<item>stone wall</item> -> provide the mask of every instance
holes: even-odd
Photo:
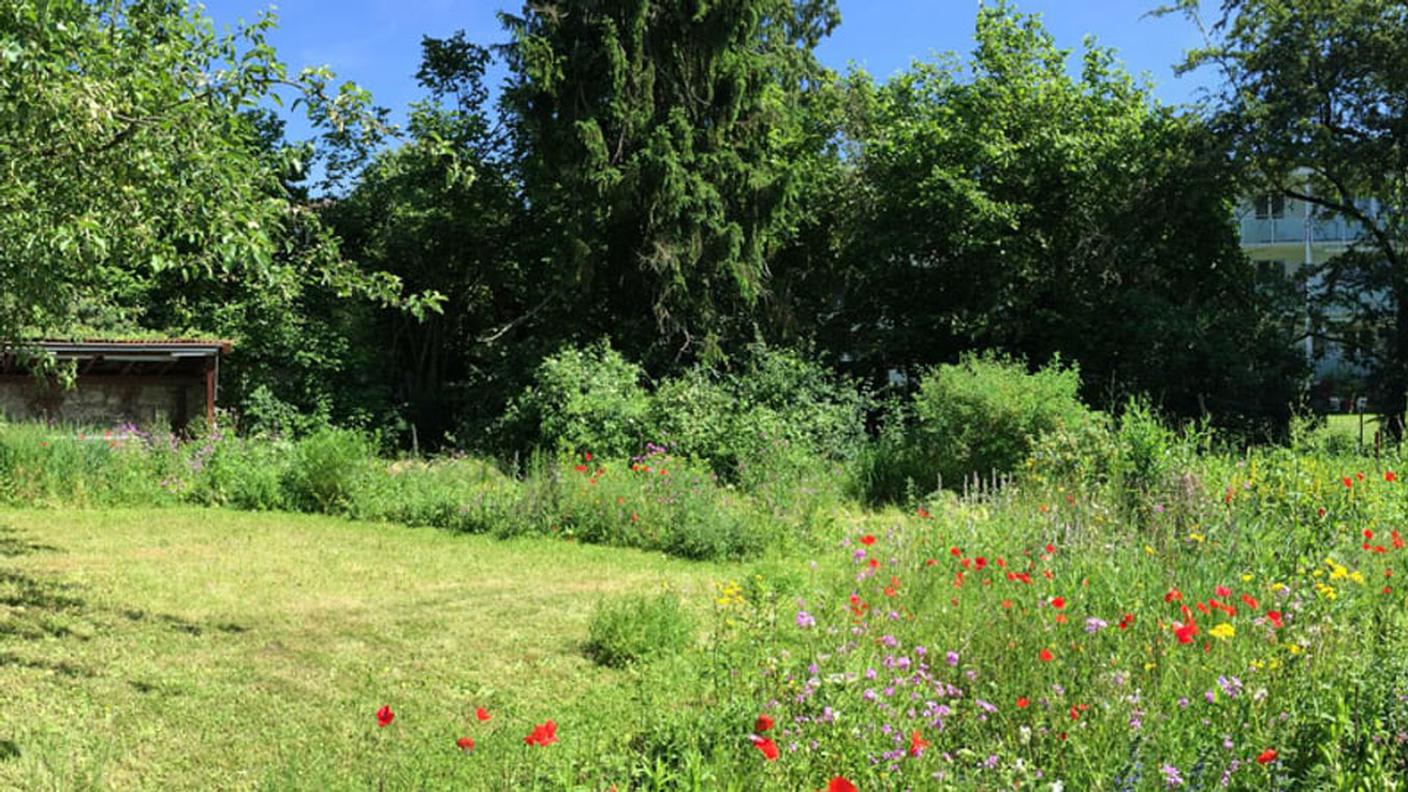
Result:
[[[166,382],[149,378],[127,381],[116,378],[112,381],[86,382],[81,378],[75,390],[63,391],[23,376],[0,381],[0,415],[11,421],[40,420],[65,424],[108,427],[130,422],[141,426],[162,425],[181,427],[189,421],[203,416],[205,409],[205,391],[203,383],[186,378],[174,378]]]

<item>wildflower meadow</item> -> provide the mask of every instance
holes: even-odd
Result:
[[[731,485],[701,460],[652,443],[630,459],[570,451],[507,474],[485,460],[377,461],[363,440],[333,434],[290,443],[214,436],[194,444],[131,432],[115,440],[9,427],[3,432],[7,475],[0,683],[13,702],[0,716],[0,778],[6,785],[103,788],[151,785],[285,788],[789,789],[1398,789],[1408,763],[1408,589],[1403,588],[1407,499],[1395,457],[1346,454],[1328,430],[1304,426],[1289,445],[1236,449],[1195,427],[1175,431],[1137,408],[1113,422],[1039,432],[1012,474],[883,505],[864,505],[843,481],[823,488],[827,462],[792,487]],[[129,711],[182,735],[196,723],[226,755],[209,763],[175,761],[185,742],[125,731]],[[251,702],[260,713],[248,727],[303,747],[287,752],[232,734]]]

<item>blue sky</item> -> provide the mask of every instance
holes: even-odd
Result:
[[[295,70],[308,65],[329,65],[341,79],[350,79],[370,89],[378,104],[392,109],[395,118],[401,119],[408,103],[422,96],[413,76],[418,66],[421,35],[446,36],[461,28],[477,43],[497,43],[505,38],[494,14],[500,9],[519,10],[521,3],[496,0],[287,0],[274,6],[264,0],[204,0],[208,14],[222,25],[255,18],[259,11],[275,7],[281,25],[271,39],[281,56]],[[913,59],[928,59],[940,52],[970,52],[978,0],[840,0],[842,24],[817,51],[823,63],[843,71],[851,62],[882,78],[905,68]],[[1137,75],[1145,73],[1154,81],[1156,94],[1164,102],[1189,102],[1209,77],[1199,74],[1175,78],[1171,67],[1185,50],[1200,43],[1195,29],[1179,17],[1145,18],[1144,14],[1161,0],[1015,0],[1018,10],[1039,13],[1061,47],[1078,50],[1085,34],[1093,34],[1102,45],[1115,48],[1127,69]],[[297,138],[304,126],[294,121],[289,132]]]

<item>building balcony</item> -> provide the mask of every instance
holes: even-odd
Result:
[[[1302,216],[1290,216],[1259,218],[1248,213],[1239,219],[1240,239],[1242,246],[1304,244],[1307,221],[1311,224],[1311,244],[1346,245],[1363,237],[1363,228],[1360,223],[1339,218],[1319,218],[1308,221]]]

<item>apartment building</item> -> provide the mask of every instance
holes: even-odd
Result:
[[[1241,246],[1253,262],[1259,282],[1282,278],[1297,282],[1304,300],[1311,301],[1324,298],[1323,283],[1307,274],[1312,266],[1324,263],[1347,249],[1363,236],[1363,227],[1359,222],[1329,216],[1308,202],[1289,198],[1279,194],[1264,194],[1242,203],[1237,210]],[[1308,333],[1303,342],[1306,356],[1318,381],[1352,379],[1364,373],[1362,367],[1349,360],[1343,344]],[[1372,218],[1378,211],[1378,202],[1367,199],[1358,205]],[[1350,333],[1358,333],[1365,344],[1374,328],[1353,328]],[[1306,315],[1307,330],[1324,328],[1311,328],[1308,311]]]

